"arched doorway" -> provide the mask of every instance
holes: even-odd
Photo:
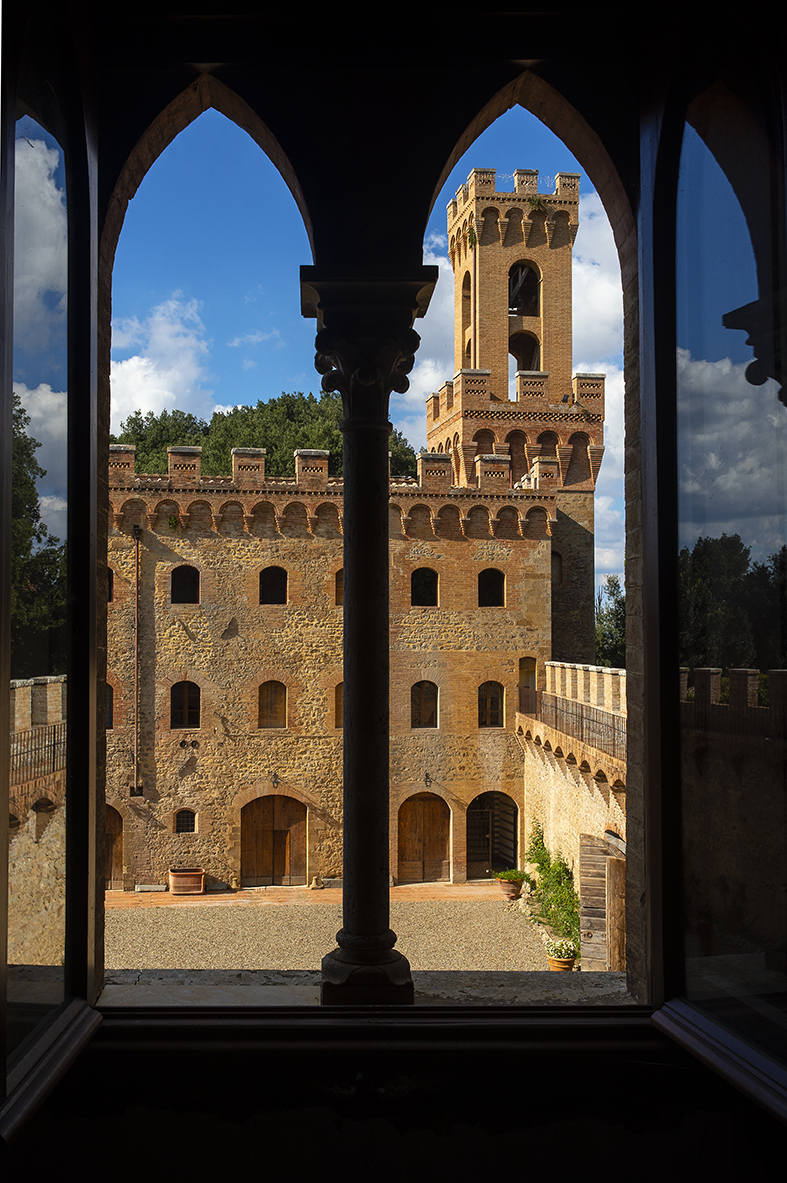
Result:
[[[121,814],[113,807],[107,804],[105,815],[105,890],[123,890],[124,886],[123,875],[123,820]]]
[[[247,887],[274,885],[297,885],[306,883],[306,806],[292,797],[279,795],[256,798],[241,809],[241,886]]]
[[[444,800],[434,793],[421,792],[405,800],[399,809],[398,824],[398,869],[397,878],[400,883],[409,883],[448,880],[450,876],[450,809]]]
[[[518,853],[517,832],[518,810],[513,800],[506,794],[491,790],[478,796],[471,802],[467,812],[467,880],[488,878],[495,872],[516,866]]]

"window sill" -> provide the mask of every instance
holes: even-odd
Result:
[[[88,1006],[84,1000],[74,1000],[65,1004],[47,1028],[9,1072],[7,1086],[7,1097],[0,1107],[0,1138],[8,1142],[32,1115],[58,1082],[101,1025],[102,1017],[98,1011]]]
[[[782,1122],[787,1122],[787,1069],[707,1016],[702,1011],[683,999],[674,999],[652,1015],[653,1025]]]

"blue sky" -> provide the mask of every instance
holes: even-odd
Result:
[[[133,410],[185,409],[207,419],[215,409],[256,402],[290,390],[319,391],[319,379],[313,368],[314,322],[300,318],[299,266],[313,260],[296,205],[279,174],[246,133],[212,110],[184,130],[151,168],[128,209],[115,260],[113,281],[112,430]],[[512,188],[514,168],[539,168],[541,192],[550,192],[558,171],[583,171],[564,145],[528,113],[517,107],[498,120],[458,162],[436,203],[426,232],[424,260],[440,266],[440,279],[427,317],[415,324],[423,339],[408,394],[392,398],[391,417],[417,450],[425,441],[425,397],[453,373],[453,280],[446,255],[445,206],[473,167],[496,167],[498,188]],[[622,309],[618,266],[611,233],[599,200],[582,174],[581,221],[574,252],[574,360],[577,371],[607,373],[608,408],[605,457],[597,492],[597,572],[623,571]],[[64,406],[64,376],[52,348],[35,353],[32,343],[56,322],[63,328],[64,276],[43,274],[53,267],[51,250],[47,260],[30,261],[29,309],[19,303],[16,381],[32,419],[31,432],[46,445],[39,455],[49,474],[41,486],[44,512],[56,532],[64,532],[62,448],[58,448],[58,397]],[[65,213],[60,162],[53,142],[26,120],[18,128],[21,204],[50,228],[53,239],[63,230]]]

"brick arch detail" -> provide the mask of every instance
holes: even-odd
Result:
[[[309,809],[322,816],[325,812],[324,808],[313,793],[294,785],[280,783],[278,787],[274,787],[270,782],[258,782],[238,792],[232,800],[230,808],[231,812],[237,819],[237,824],[240,825],[240,814],[243,807],[254,800],[268,796],[289,796],[303,804]]]

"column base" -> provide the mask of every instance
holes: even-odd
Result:
[[[412,1005],[414,1001],[414,989],[409,962],[404,956],[394,950],[390,950],[372,962],[347,959],[351,956],[357,958],[362,955],[348,953],[338,947],[322,959],[321,1005]]]

